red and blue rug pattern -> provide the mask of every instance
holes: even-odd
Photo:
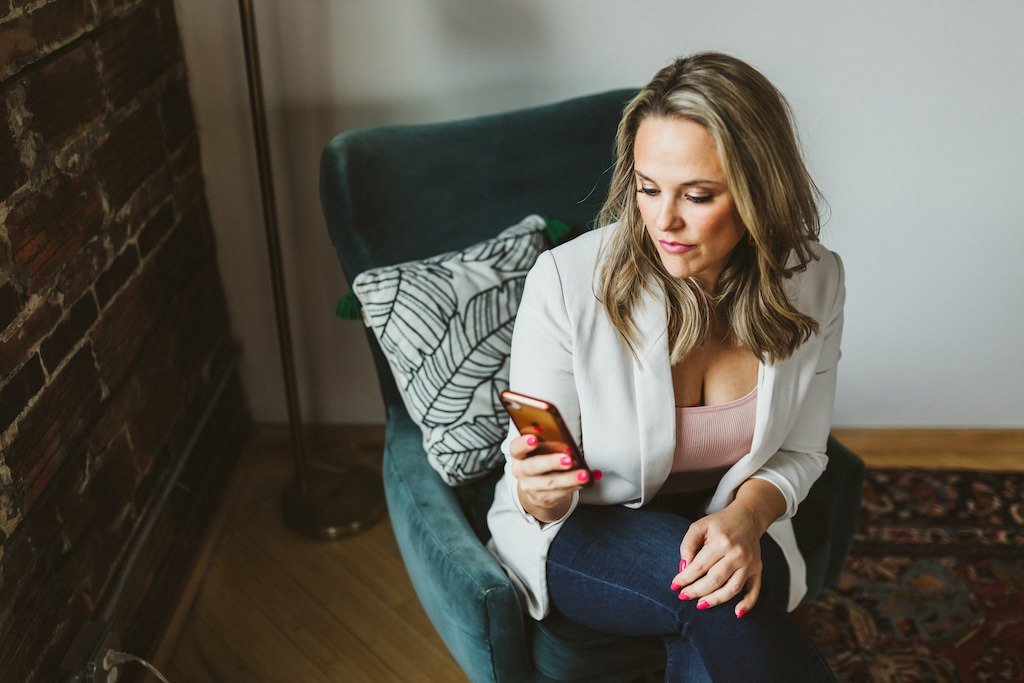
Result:
[[[869,469],[866,474],[861,524],[846,567],[837,585],[800,610],[799,616],[842,681],[884,683],[910,681],[1024,681],[1024,473],[937,470]]]

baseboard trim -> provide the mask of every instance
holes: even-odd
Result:
[[[349,445],[366,448],[383,448],[386,428],[384,424],[306,423],[303,427],[307,445],[314,448],[337,448]],[[257,436],[275,444],[279,442],[290,450],[290,432],[288,423],[268,422],[261,422],[254,425]]]
[[[831,433],[847,447],[860,455],[868,467],[901,467],[943,469],[970,469],[982,471],[1024,471],[1024,430],[994,429],[918,429],[834,428]]]
[[[991,452],[1015,452],[1024,454],[1024,429],[938,428],[867,428],[835,427],[832,431],[836,437],[843,441],[869,448],[899,449],[927,449],[932,448],[974,451],[981,449]]]
[[[202,581],[216,551],[217,544],[221,538],[233,488],[232,484],[240,456],[253,433],[253,427],[248,415],[242,414],[237,427],[242,431],[232,432],[241,439],[236,453],[232,454],[233,461],[227,466],[228,470],[219,485],[221,497],[209,514],[208,523],[200,541],[194,546],[195,554],[187,572],[178,589],[178,596],[164,620],[158,635],[149,649],[148,658],[159,670],[165,670],[201,585]],[[227,385],[232,382],[238,383],[238,391],[242,391],[237,373],[239,364],[235,361],[227,368],[218,384],[216,395],[210,400],[209,413],[218,402]],[[195,438],[206,428],[209,417],[208,413],[196,431]]]

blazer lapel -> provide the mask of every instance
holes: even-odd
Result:
[[[639,362],[633,356],[634,374],[634,397],[636,408],[636,420],[639,442],[639,480],[643,484],[638,503],[642,504],[653,496],[669,474],[674,451],[675,435],[674,395],[670,367],[664,294],[657,285],[652,284],[646,288],[634,313],[634,323],[637,327],[641,341],[638,348]]]
[[[736,488],[759,469],[781,446],[793,417],[798,394],[799,362],[795,355],[777,364],[760,364],[755,424],[750,452],[736,463],[722,478],[706,510],[709,514],[723,509],[733,500]]]

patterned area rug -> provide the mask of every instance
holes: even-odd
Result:
[[[867,472],[862,520],[847,567],[836,587],[828,590],[798,615],[842,681],[886,683],[900,681],[1024,681],[1024,473],[874,469]]]

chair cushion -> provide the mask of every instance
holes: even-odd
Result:
[[[364,271],[351,284],[361,303],[365,324],[373,330],[395,378],[407,411],[423,432],[423,443],[429,462],[449,485],[459,485],[481,477],[495,469],[501,457],[499,446],[507,431],[508,421],[497,395],[508,387],[508,361],[513,326],[527,273],[548,244],[546,222],[541,216],[531,215],[494,237],[459,251],[452,251],[420,260]]]

